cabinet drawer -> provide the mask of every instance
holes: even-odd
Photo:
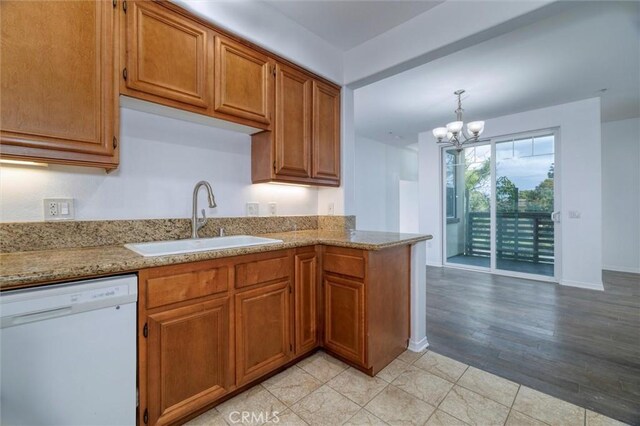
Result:
[[[342,249],[342,250],[332,248],[326,250],[323,261],[323,268],[325,272],[329,272],[360,278],[365,278],[365,262],[361,252],[357,250]]]
[[[235,287],[240,288],[289,277],[291,274],[291,259],[288,253],[284,253],[277,256],[264,259],[259,259],[254,261],[242,263],[235,266]]]
[[[152,308],[195,298],[206,296],[225,291],[228,289],[228,279],[229,273],[227,265],[222,267],[155,278],[151,278],[147,280],[147,308]]]

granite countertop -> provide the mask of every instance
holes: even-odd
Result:
[[[334,231],[308,230],[304,231],[264,234],[259,236],[280,239],[284,242],[275,244],[175,255],[151,257],[144,257],[133,252],[122,246],[106,246],[7,253],[0,253],[0,290],[32,286],[42,284],[81,279],[96,276],[124,273],[152,267],[219,258],[319,244],[369,250],[378,250],[394,246],[410,244],[431,239],[429,235],[366,231]]]

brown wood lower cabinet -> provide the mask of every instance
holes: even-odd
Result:
[[[235,295],[236,317],[236,331],[237,385],[243,385],[281,366],[290,360],[292,352],[290,321],[290,281],[283,281],[250,290],[246,290]]]
[[[298,355],[314,349],[318,344],[318,313],[317,308],[318,300],[317,295],[318,277],[318,258],[314,247],[305,249],[298,250],[295,255],[295,263],[294,302],[295,312],[294,324],[295,332],[295,354]]]
[[[369,251],[330,247],[325,247],[323,255],[324,319],[324,346],[327,350],[373,376],[387,365],[407,348],[409,337],[410,246],[406,245],[377,251]]]
[[[375,374],[406,349],[409,333],[409,296],[410,250],[409,245],[376,251],[367,251],[333,247],[313,246],[146,269],[139,272],[138,326],[139,412],[139,425],[162,425],[179,423],[227,398],[322,346],[329,352],[371,375]]]
[[[342,357],[366,366],[365,343],[364,298],[365,294],[364,283],[351,279],[326,274],[324,279],[325,329],[324,346]]]
[[[229,351],[229,340],[230,306],[228,296],[192,305],[168,310],[153,314],[148,317],[148,342],[147,346],[148,380],[148,419],[151,424],[166,424],[176,420],[189,413],[193,408],[207,405],[226,393],[229,385],[228,372],[232,367]]]

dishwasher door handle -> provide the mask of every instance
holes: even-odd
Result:
[[[43,311],[14,316],[10,319],[9,323],[12,325],[19,325],[39,321],[58,317],[67,315],[72,312],[72,306],[66,306]]]

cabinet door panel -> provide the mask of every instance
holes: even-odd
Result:
[[[290,358],[291,352],[290,339],[290,312],[289,281],[286,281],[235,294],[236,324],[237,382],[239,386],[260,376],[287,362]]]
[[[324,338],[326,347],[338,354],[365,366],[364,296],[364,283],[341,278],[325,274],[324,282],[325,323]]]
[[[314,80],[313,87],[313,134],[312,138],[313,152],[313,165],[312,178],[340,180],[340,92],[334,88]]]
[[[271,63],[268,57],[243,45],[222,37],[216,37],[216,44],[215,68],[216,72],[215,111],[226,114],[262,123],[269,124],[271,119],[272,85]]]
[[[296,355],[312,349],[316,346],[317,340],[317,313],[316,309],[317,299],[317,257],[315,252],[297,254],[295,257],[295,336]]]
[[[104,162],[117,164],[117,152],[113,138],[118,135],[118,111],[114,60],[116,41],[115,29],[117,24],[116,14],[110,2],[90,1],[57,2],[45,1],[2,1],[0,17],[2,56],[0,68],[1,94],[0,98],[2,155],[23,156],[55,162],[99,163]]]
[[[208,57],[207,52],[209,40],[212,35],[206,28],[156,3],[148,1],[135,1],[127,14],[128,24],[128,45],[127,86],[136,90],[199,107],[205,108],[209,106],[208,74]]]
[[[276,67],[276,112],[275,147],[276,175],[304,177],[310,177],[311,173],[310,167],[311,155],[311,112],[312,80],[306,75],[289,67],[279,64]]]
[[[149,315],[148,322],[147,363],[149,419],[149,424],[166,424],[213,401],[223,395],[229,385],[226,378],[228,369],[231,368],[229,352],[229,298],[225,297],[202,303]]]

